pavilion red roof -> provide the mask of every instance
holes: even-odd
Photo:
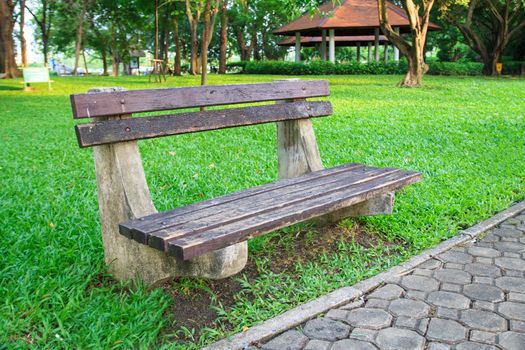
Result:
[[[308,13],[276,30],[272,33],[279,35],[293,35],[297,32],[301,32],[302,35],[318,36],[323,29],[334,29],[337,35],[368,35],[373,34],[373,30],[380,27],[377,0],[342,0],[340,4],[331,0],[320,6],[319,13],[312,15]],[[403,33],[409,31],[409,21],[403,9],[389,2],[388,3],[388,16],[390,24],[394,27],[399,27]],[[441,28],[433,23],[429,23],[429,30],[437,30]]]

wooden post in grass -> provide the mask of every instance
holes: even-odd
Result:
[[[126,221],[146,216],[157,212],[151,199],[150,193],[146,180],[138,146],[136,141],[129,141],[93,147],[97,182],[100,217],[106,262],[109,266],[109,271],[116,279],[121,281],[138,279],[149,285],[154,285],[177,276],[195,276],[216,279],[228,277],[242,271],[247,261],[247,241],[203,255],[193,260],[183,261],[130,239],[119,233],[119,224]],[[115,116],[94,118],[94,122],[105,120],[130,118],[129,114]],[[122,91],[122,88],[101,88],[89,90],[90,93],[117,91]]]

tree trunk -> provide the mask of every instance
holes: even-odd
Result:
[[[408,71],[400,85],[403,87],[421,87],[423,76],[428,70],[428,66],[425,62],[425,46],[430,16],[430,12],[434,4],[434,0],[423,1],[423,16],[420,16],[419,7],[415,4],[413,0],[407,0],[403,1],[403,6],[410,24],[412,38],[412,42],[408,43],[392,26],[389,22],[386,0],[378,0],[378,6],[379,18],[382,31],[389,40],[408,59]]]
[[[49,38],[46,34],[44,37],[43,35],[43,43],[42,41],[43,51],[44,65],[46,66],[48,65],[49,47]]]
[[[155,5],[154,34],[154,51],[153,56],[154,54],[154,59],[158,59],[159,39],[159,15],[158,11],[159,7],[159,1],[155,0]]]
[[[182,46],[180,38],[178,19],[174,17],[173,20],[174,35],[175,47],[175,55],[174,70],[173,74],[179,76],[181,75],[181,64]]]
[[[251,39],[250,44],[248,48],[249,52],[248,56],[250,57],[253,55],[255,59],[259,60],[259,59],[258,55],[256,58],[255,48],[257,45],[257,26],[254,21],[251,35]]]
[[[198,73],[199,58],[198,57],[198,26],[200,19],[200,11],[197,9],[195,18],[193,15],[191,5],[189,0],[185,0],[186,8],[186,12],[190,28],[190,75],[197,75]]]
[[[14,23],[13,20],[14,5],[12,0],[2,0],[0,3],[0,50],[2,50],[2,54],[0,56],[2,59],[2,63],[0,66],[5,74],[5,78],[12,78],[19,77],[21,74],[17,67],[15,59],[15,48],[13,36]]]
[[[78,25],[76,30],[75,47],[75,67],[74,65],[73,75],[77,75],[77,71],[79,66],[80,56],[82,48],[82,43],[84,22],[87,9],[87,4],[88,0],[83,0],[82,7],[79,16],[78,21]]]
[[[247,47],[245,39],[241,28],[235,27],[234,26],[234,30],[237,38],[237,41],[239,49],[241,61],[248,61],[250,60],[251,52],[249,47]]]
[[[486,76],[497,76],[498,74],[497,67],[497,63],[500,63],[501,52],[493,52],[493,55],[486,60],[487,61],[483,60],[484,65],[482,70],[482,74]]]
[[[111,45],[112,67],[112,75],[113,77],[117,77],[119,72],[119,67],[120,61],[118,52],[116,34],[116,30],[114,24],[112,24],[111,27]]]
[[[163,46],[162,54],[162,58],[167,65],[169,59],[170,33],[169,16],[168,9],[166,9],[165,14],[163,20],[163,38],[162,42]]]
[[[108,66],[107,57],[107,53],[105,49],[104,48],[101,52],[101,57],[103,65],[103,76],[108,76]]]
[[[112,76],[114,77],[118,77],[119,74],[120,62],[119,58],[115,56],[113,56],[112,69]]]
[[[206,0],[205,8],[204,13],[204,26],[202,35],[201,52],[201,70],[202,68],[201,77],[201,85],[207,85],[208,81],[208,48],[210,39],[211,15],[211,0]]]
[[[225,74],[227,69],[226,65],[227,57],[228,32],[227,30],[228,26],[228,15],[227,10],[228,0],[223,0],[221,6],[221,22],[220,43],[220,47],[219,70],[219,74]]]
[[[195,75],[197,74],[198,70],[198,46],[197,29],[197,25],[190,25],[190,31],[191,29],[190,36],[190,51],[191,49],[190,58],[190,74]]]
[[[28,65],[27,52],[27,41],[26,43],[24,28],[25,30],[25,0],[20,0],[20,15],[19,34],[21,49],[21,59],[22,67],[27,67]]]
[[[422,40],[422,38],[415,38],[413,42],[411,51],[407,57],[409,65],[408,71],[406,75],[400,85],[404,87],[420,87],[422,84],[423,76],[428,70],[428,66],[425,62],[425,56],[424,52],[425,40]]]
[[[82,50],[82,54],[84,65],[85,70],[85,74],[89,74],[89,72],[86,58],[85,54],[85,50]]]
[[[3,22],[0,22],[0,73],[6,72],[5,71],[5,53],[4,48],[5,46],[3,42],[3,26],[2,28]]]
[[[30,7],[25,7],[32,16],[36,23],[40,31],[42,43],[42,51],[44,58],[44,63],[47,67],[48,63],[49,45],[49,41],[51,30],[51,26],[52,14],[51,7],[53,6],[51,2],[47,0],[42,0],[42,4],[41,19],[35,13],[31,11]]]

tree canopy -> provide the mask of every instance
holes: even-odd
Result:
[[[66,0],[5,0],[1,9],[3,21],[0,27],[1,48],[0,53],[0,71],[10,70],[12,75],[17,75],[14,60],[17,34],[21,33],[19,41],[23,42],[23,22],[25,17],[32,22],[45,65],[58,52],[75,59],[74,73],[87,57],[101,59],[105,75],[112,71],[115,76],[120,72],[129,73],[132,52],[147,51],[154,57],[170,63],[171,72],[176,75],[186,71],[192,74],[206,73],[209,59],[221,74],[226,71],[226,61],[235,55],[241,60],[281,60],[287,55],[288,49],[276,45],[283,38],[271,34],[273,30],[305,13],[316,11],[323,0]],[[415,85],[420,85],[420,76],[425,73],[425,55],[436,47],[438,59],[445,60],[477,59],[485,63],[484,74],[495,74],[495,66],[506,54],[517,60],[524,59],[525,43],[521,39],[525,33],[525,9],[523,0],[422,0],[392,1],[404,9],[411,22],[411,33],[401,36],[390,26],[383,12],[388,0],[378,0],[383,32],[408,60],[410,69],[405,81]],[[442,29],[439,33],[425,33],[428,20],[438,23]],[[347,59],[353,54],[339,54],[339,58]],[[17,33],[16,22],[21,26]]]

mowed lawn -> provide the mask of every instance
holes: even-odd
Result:
[[[48,92],[45,85],[36,85],[36,92],[24,93],[19,80],[0,80],[0,348],[78,349],[146,348],[192,349],[253,325],[334,289],[378,273],[525,198],[525,80],[452,77],[426,77],[424,89],[397,89],[398,76],[329,76],[335,116],[314,121],[322,158],[327,167],[350,162],[362,162],[370,165],[397,167],[423,172],[424,181],[397,194],[394,215],[343,222],[342,227],[350,230],[356,223],[375,238],[373,246],[363,247],[354,242],[341,241],[336,250],[322,253],[318,258],[305,260],[292,254],[293,272],[276,273],[266,268],[269,263],[275,235],[291,245],[299,229],[315,235],[315,228],[296,227],[251,241],[250,246],[258,271],[257,278],[237,277],[242,288],[227,307],[215,301],[216,323],[198,333],[178,323],[176,316],[178,306],[171,295],[176,292],[191,293],[198,290],[209,292],[211,300],[221,300],[208,287],[208,281],[181,279],[162,289],[132,288],[128,285],[115,283],[108,276],[104,265],[97,204],[95,176],[90,149],[78,149],[68,94],[80,93],[97,86],[122,86],[132,89],[158,87],[143,77],[112,78],[108,77],[54,78],[53,91]],[[264,125],[149,140],[140,143],[147,177],[158,210],[164,210],[273,181],[277,178],[275,124]],[[213,76],[209,78],[212,84],[269,81],[284,77],[243,75]],[[196,77],[171,78],[162,87],[199,84]]]

